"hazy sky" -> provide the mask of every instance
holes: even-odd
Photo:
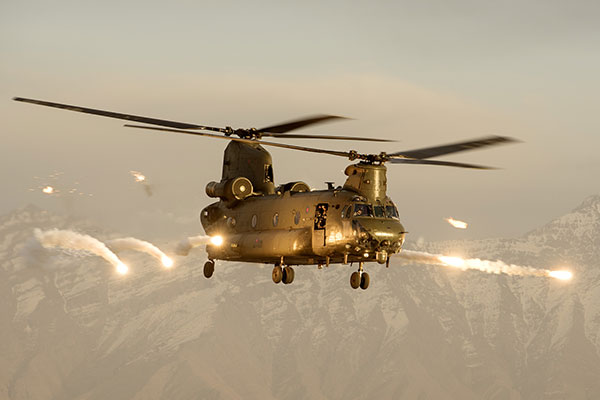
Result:
[[[13,102],[14,95],[215,126],[262,126],[316,113],[332,113],[356,119],[315,127],[303,132],[375,136],[400,140],[393,144],[297,140],[289,142],[326,148],[392,152],[494,134],[513,136],[525,142],[445,158],[502,167],[499,171],[477,171],[425,166],[388,165],[389,195],[395,200],[412,239],[476,238],[519,235],[576,206],[585,196],[600,193],[600,124],[598,116],[600,85],[600,2],[588,1],[285,2],[281,1],[230,2],[226,1],[121,2],[111,1],[4,1],[0,3],[0,114],[3,120],[0,174],[3,189],[0,214],[30,202],[57,211],[104,219],[124,233],[160,232],[166,235],[199,231],[198,212],[211,201],[203,192],[207,181],[220,179],[223,141],[126,129],[114,120]],[[300,180],[321,188],[328,179],[342,185],[346,160],[273,148],[276,183]],[[68,188],[79,182],[80,190],[94,196],[52,197],[29,191],[55,171],[65,172],[56,184]],[[130,169],[144,172],[155,185],[155,196],[148,199],[129,174]],[[468,231],[456,231],[442,220],[449,215],[472,223]]]

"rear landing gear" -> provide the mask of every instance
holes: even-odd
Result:
[[[212,277],[214,270],[215,264],[213,260],[208,260],[204,265],[204,271],[203,269],[204,275],[207,279]]]
[[[363,264],[364,263],[360,262],[358,271],[352,273],[350,279],[350,284],[353,289],[357,289],[359,287],[364,290],[368,289],[370,282],[370,278],[369,274],[363,271]]]
[[[282,281],[283,277],[283,271],[281,267],[282,266],[277,265],[273,268],[272,275],[272,279],[275,284],[276,284]]]
[[[285,284],[289,284],[293,282],[295,275],[294,269],[288,266],[283,268],[279,265],[276,265],[273,269],[272,276],[273,282],[277,284],[278,283],[282,282]]]

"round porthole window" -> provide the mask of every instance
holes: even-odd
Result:
[[[252,228],[256,228],[257,224],[257,219],[258,221],[257,215],[253,215],[251,220],[251,224]]]
[[[278,225],[278,221],[279,217],[278,213],[275,213],[273,216],[273,226],[277,226]]]
[[[228,226],[232,228],[235,227],[236,223],[237,222],[235,217],[229,217],[227,221]]]

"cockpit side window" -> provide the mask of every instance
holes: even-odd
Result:
[[[385,207],[386,211],[386,217],[388,218],[392,218],[399,219],[399,216],[397,208],[393,205],[388,205]]]
[[[365,216],[372,217],[373,215],[373,210],[371,205],[369,204],[355,204],[354,207],[354,212],[353,216]]]

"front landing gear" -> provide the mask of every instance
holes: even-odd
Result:
[[[213,260],[208,260],[204,265],[204,271],[203,269],[204,275],[207,279],[212,277],[214,270],[215,264]]]
[[[351,274],[350,280],[350,284],[353,289],[357,289],[359,287],[364,290],[368,289],[370,282],[370,278],[369,274],[363,271],[363,262],[359,262],[359,270]]]
[[[288,266],[283,268],[279,265],[276,265],[273,269],[272,276],[273,282],[277,284],[277,283],[282,282],[285,284],[289,284],[293,282],[295,275],[294,269]]]

